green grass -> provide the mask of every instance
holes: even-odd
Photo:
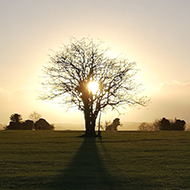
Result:
[[[0,131],[0,190],[11,189],[23,189],[32,190],[36,189],[52,190],[56,189],[73,190],[143,190],[152,189],[169,190],[190,189],[190,132],[174,132],[169,131],[157,132],[104,132],[102,139],[90,139],[76,138],[83,133],[81,132],[40,131]]]

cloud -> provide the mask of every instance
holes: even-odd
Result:
[[[155,119],[165,117],[170,119],[174,119],[175,117],[180,118],[185,120],[185,121],[190,123],[190,83],[182,83],[177,81],[174,81],[170,82],[165,82],[161,83],[160,87],[154,91],[147,95],[151,98],[151,102],[147,109],[146,108],[142,108],[138,110],[132,110],[127,116],[130,121],[154,121]]]
[[[133,121],[140,122],[150,122],[156,120],[154,119],[165,117],[171,119],[178,118],[183,119],[190,124],[190,83],[185,84],[175,81],[171,82],[164,82],[161,84],[159,89],[157,89],[153,92],[147,94],[148,97],[151,98],[151,102],[148,108],[134,109],[127,108],[127,113],[125,116],[121,116],[121,122]],[[9,120],[9,116],[13,113],[18,113],[22,115],[23,119],[28,119],[28,115],[34,111],[36,111],[42,115],[46,119],[51,123],[83,123],[84,121],[82,112],[74,110],[70,110],[66,113],[65,109],[55,102],[49,102],[37,100],[37,93],[32,89],[20,89],[9,91],[0,88],[0,103],[1,107],[0,112],[0,123],[4,124],[8,124]],[[102,115],[102,119],[111,120],[119,115],[112,112],[108,113]]]
[[[186,83],[186,84],[175,81],[171,83],[166,83],[166,82],[162,84],[160,89],[157,91],[155,91],[153,96],[152,99],[154,99],[160,103],[165,107],[164,105],[166,105],[170,104],[170,106],[175,107],[185,107],[183,108],[190,106],[190,100],[189,102],[190,94],[190,83]]]
[[[8,90],[6,90],[0,87],[0,96],[4,98],[9,100],[11,96],[12,92]]]
[[[29,92],[25,89],[21,89],[10,91],[6,90],[2,88],[0,88],[0,103],[1,107],[0,114],[0,123],[6,123],[6,125],[9,121],[9,117],[11,114],[16,112],[19,113],[23,111],[25,106],[28,107],[27,102],[30,102],[28,101],[30,100],[26,101],[28,96],[26,95],[31,93],[26,93]]]
[[[175,90],[175,93],[179,93],[177,92],[181,93],[181,89],[182,91],[184,88],[185,92],[186,93],[190,92],[190,89],[189,91],[188,87],[190,84],[190,83],[182,83],[178,81],[174,80],[171,82],[165,81],[160,83],[159,86],[152,91],[151,90],[151,94],[163,94],[163,91],[165,91],[165,95],[167,93],[169,93],[169,91],[173,93]]]
[[[32,89],[25,88],[12,90],[13,91],[7,91],[2,88],[0,88],[0,103],[1,107],[0,112],[0,123],[4,124],[8,124],[9,122],[9,118],[12,113],[17,113],[21,114],[24,120],[28,119],[29,114],[35,111],[39,113],[46,119],[51,123],[66,123],[64,122],[73,123],[82,123],[83,121],[83,115],[76,110],[72,109],[67,112],[66,112],[64,108],[59,105],[56,101],[51,102],[42,101],[37,99],[38,95],[38,93],[36,90]],[[75,117],[74,121],[73,119],[73,114]]]

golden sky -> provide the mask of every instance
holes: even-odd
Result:
[[[8,124],[10,115],[16,112],[22,114],[23,119],[28,119],[28,115],[33,111],[37,111],[45,118],[52,123],[79,123],[83,122],[83,114],[75,110],[66,111],[59,104],[37,100],[37,91],[41,91],[40,79],[42,66],[46,64],[51,50],[56,50],[63,44],[69,43],[69,37],[75,37],[79,39],[84,37],[88,37],[105,41],[105,44],[111,47],[113,55],[123,54],[131,61],[136,61],[138,68],[142,71],[138,72],[137,81],[143,84],[146,89],[144,93],[153,100],[148,108],[134,109],[126,109],[126,116],[121,116],[121,121],[153,121],[157,118],[165,117],[172,119],[176,117],[183,119],[187,122],[190,122],[190,55],[190,0],[184,0],[108,0],[34,0],[30,1],[20,0],[0,0],[0,91],[0,123]],[[103,120],[111,120],[119,115],[116,113],[109,113],[101,115]]]

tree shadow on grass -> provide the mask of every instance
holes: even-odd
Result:
[[[96,139],[94,138],[84,138],[84,140],[81,146],[70,164],[66,170],[62,171],[60,175],[56,176],[56,179],[50,184],[48,184],[48,188],[46,189],[64,189],[68,190],[72,189],[83,190],[107,190],[116,189],[115,184],[113,180],[104,167],[102,162],[98,154],[98,150],[96,144]]]
[[[153,189],[156,187],[156,189],[162,189],[160,184],[159,184],[147,176],[144,176],[141,170],[138,169],[138,167],[132,168],[131,163],[127,160],[131,157],[125,153],[125,168],[120,167],[120,163],[117,159],[113,158],[113,151],[110,155],[111,150],[107,148],[106,143],[112,143],[107,141],[100,141],[94,138],[85,138],[82,144],[66,169],[60,170],[58,175],[52,176],[51,175],[34,177],[33,175],[30,177],[18,176],[14,176],[7,178],[5,177],[0,179],[0,189],[25,189],[64,190],[129,190],[134,190],[138,189],[142,190]],[[104,163],[101,159],[98,153],[98,148],[101,149],[104,157],[105,158]],[[104,165],[105,159],[108,162],[109,167],[109,171],[107,171]],[[111,141],[115,143],[120,143],[120,141]]]

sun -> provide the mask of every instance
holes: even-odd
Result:
[[[96,94],[99,88],[99,86],[97,82],[95,81],[90,81],[88,84],[88,89],[94,94]]]

